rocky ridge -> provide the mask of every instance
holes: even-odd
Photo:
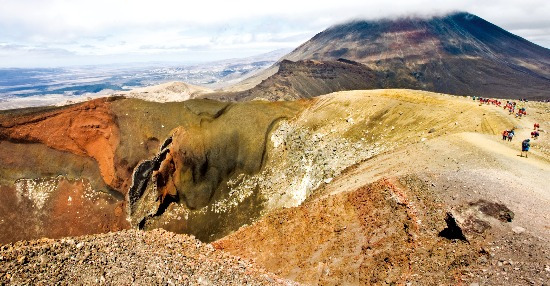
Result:
[[[191,236],[175,234],[161,230],[155,230],[147,232],[136,230],[128,230],[115,233],[58,239],[43,239],[32,241],[24,241],[0,246],[0,284],[27,284],[42,285],[61,284],[98,285],[129,285],[134,284],[149,285],[300,285],[297,283],[282,279],[242,259],[214,249],[212,246],[202,243]]]

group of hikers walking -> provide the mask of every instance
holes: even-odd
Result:
[[[520,105],[515,102],[509,101],[507,101],[506,106],[505,104],[504,109],[508,109],[509,110],[509,114],[515,114],[515,116],[520,118],[527,115],[526,110],[527,109],[523,106],[518,106]],[[516,111],[517,109],[517,113]]]
[[[503,108],[509,110],[509,114],[515,114],[515,116],[520,118],[527,115],[526,108],[522,105],[527,102],[527,99],[520,99],[518,103],[514,101],[507,101]],[[488,98],[479,97],[473,96],[473,101],[478,100],[480,105],[485,104],[489,105],[490,104],[500,107],[503,104],[500,100]]]
[[[538,138],[540,134],[538,128],[539,130],[540,125],[537,123],[535,123],[534,126],[534,128],[532,132],[531,133],[531,138],[538,139]]]
[[[495,105],[499,107],[500,107],[502,103],[499,100],[495,99],[479,97],[475,97],[474,95],[473,99],[475,102],[476,98],[479,100],[480,105],[485,104],[490,104]]]
[[[527,99],[520,99],[519,104],[514,101],[507,101],[503,108],[509,110],[509,114],[515,114],[515,116],[520,118],[527,115],[526,109],[522,104],[527,102]],[[477,98],[479,101],[480,105],[485,104],[491,104],[499,107],[503,104],[501,101],[494,99],[478,97],[478,98],[474,96],[473,98],[474,102]],[[531,146],[531,140],[532,139],[528,138],[522,141],[521,150],[522,151],[520,155],[522,158],[525,154],[526,159]],[[515,128],[508,130],[504,130],[502,133],[502,140],[510,142],[512,141],[515,135]],[[531,132],[531,136],[535,141],[540,136],[539,129],[540,125],[535,122],[533,131]]]
[[[530,148],[531,147],[530,138],[526,138],[528,139],[523,140],[521,149],[522,151],[520,155],[522,158],[525,152],[526,159]],[[514,127],[510,130],[504,130],[502,133],[502,140],[506,140],[510,143],[515,135]],[[539,130],[540,125],[536,122],[534,125],[533,131],[531,132],[531,136],[534,140],[538,139],[539,135],[540,135]]]
[[[504,110],[508,109],[510,115],[515,114],[515,117],[521,118],[527,115],[526,109],[524,105],[527,101],[527,99],[520,99],[518,103],[514,101],[506,101],[506,104],[504,106]],[[478,100],[480,106],[484,104],[490,105],[494,105],[499,107],[503,104],[500,100],[473,96],[474,101]],[[527,159],[527,154],[531,146],[531,142],[530,137],[522,141],[521,152],[520,156],[523,157],[524,153]],[[504,130],[502,133],[502,140],[510,142],[512,141],[515,135],[515,128],[508,130]],[[540,135],[539,130],[540,125],[535,122],[533,131],[531,133],[531,138],[537,140]]]
[[[522,149],[520,156],[523,157],[524,153],[526,158],[528,157],[528,153],[531,146],[530,139],[528,138],[522,141]],[[531,133],[531,138],[538,139],[540,133],[539,132],[539,128],[540,126],[537,122],[536,124],[535,122],[533,131]]]

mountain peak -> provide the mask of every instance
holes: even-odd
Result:
[[[287,55],[282,58],[299,64],[291,64],[279,61],[279,72],[270,82],[279,77],[282,87],[295,81],[289,75],[300,75],[302,81],[306,78],[311,81],[311,89],[303,88],[307,85],[296,83],[297,89],[302,91],[292,97],[308,97],[335,90],[327,87],[326,79],[330,78],[339,90],[359,86],[349,80],[357,80],[356,72],[337,63],[358,63],[366,69],[362,73],[362,88],[411,88],[453,94],[513,98],[546,99],[550,97],[550,50],[534,44],[468,12],[455,12],[450,14],[428,17],[412,16],[374,20],[357,20],[333,26],[319,33]],[[347,75],[331,76],[332,70],[338,67]],[[372,84],[367,84],[372,77],[378,79]],[[311,65],[310,60],[326,64]],[[293,90],[292,86],[284,90]]]
[[[447,56],[475,57],[492,58],[499,54],[503,59],[514,58],[537,58],[536,63],[540,58],[540,54],[544,55],[543,62],[550,65],[549,51],[509,32],[475,15],[465,12],[455,12],[442,16],[434,16],[430,18],[426,18],[415,16],[390,19],[370,20],[356,20],[346,23],[333,26],[318,34],[295,50],[285,58],[292,60],[310,59],[327,60],[335,60],[341,57],[364,63],[370,63],[374,61],[401,58],[415,58],[422,63],[428,58]]]

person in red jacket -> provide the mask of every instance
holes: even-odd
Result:
[[[502,140],[506,140],[508,136],[508,132],[509,134],[508,130],[504,130],[502,134]]]

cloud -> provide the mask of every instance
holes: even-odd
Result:
[[[7,44],[44,48],[35,50],[37,58],[48,49],[61,58],[64,51],[71,55],[75,62],[96,62],[98,57],[104,59],[141,60],[145,57],[170,60],[169,55],[174,55],[177,61],[187,56],[187,60],[209,60],[213,58],[232,57],[283,48],[293,48],[329,26],[352,19],[372,19],[410,15],[424,16],[443,14],[452,11],[468,11],[540,45],[550,48],[550,0],[464,0],[460,1],[404,0],[385,1],[381,0],[298,1],[294,0],[262,1],[248,1],[244,0],[224,1],[203,0],[195,1],[159,0],[155,1],[135,0],[84,0],[80,1],[58,0],[0,0],[0,40]],[[5,65],[4,57],[0,55],[0,64]],[[51,64],[60,63],[56,57]],[[13,63],[17,59],[9,59]]]
[[[0,43],[0,60],[4,67],[40,67],[57,66],[51,64],[54,62],[62,63],[63,62],[74,64],[79,63],[76,59],[76,55],[70,51],[60,48],[55,48],[44,46],[32,46],[17,44],[4,44]]]
[[[24,54],[38,55],[51,56],[70,56],[75,54],[67,50],[59,48],[52,48],[41,46],[28,46],[17,44],[0,44],[0,53]]]

